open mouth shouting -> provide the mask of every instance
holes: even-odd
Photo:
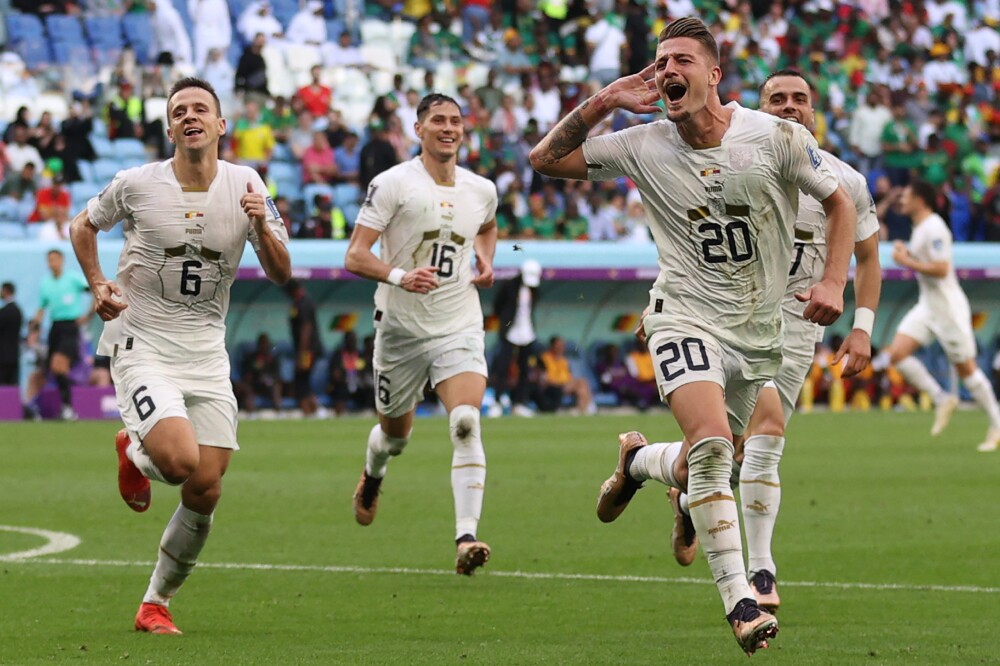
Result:
[[[687,86],[679,82],[672,82],[665,85],[665,92],[669,102],[672,104],[677,104],[686,96],[687,90]]]
[[[200,127],[190,126],[184,130],[184,136],[186,137],[199,136],[204,134],[204,132]]]

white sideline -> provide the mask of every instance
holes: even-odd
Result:
[[[439,576],[456,576],[454,570],[383,567],[302,565],[282,564],[199,562],[198,567],[214,569],[362,574],[385,574]],[[714,585],[710,578],[613,575],[484,570],[486,577],[502,577],[543,580],[630,582],[677,584]],[[898,591],[917,591],[959,593],[1000,594],[1000,587],[988,587],[968,585],[931,585],[883,583],[801,581],[783,581],[780,585],[787,587],[819,588],[849,590]],[[21,557],[11,561],[22,563],[89,566],[130,567],[152,568],[155,563],[142,561]]]

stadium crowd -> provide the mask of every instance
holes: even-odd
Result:
[[[1000,1],[890,0],[754,2],[735,0],[505,0],[308,1],[288,0],[65,0],[0,2],[7,43],[0,57],[0,89],[5,99],[0,150],[0,237],[65,238],[68,219],[121,168],[168,156],[171,148],[164,135],[165,91],[175,79],[194,72],[215,84],[231,126],[222,154],[227,159],[257,167],[296,238],[346,238],[372,176],[413,155],[418,144],[412,130],[417,102],[426,91],[439,90],[457,96],[467,125],[460,164],[494,180],[500,196],[501,237],[649,242],[641,201],[630,182],[564,183],[537,175],[527,162],[530,149],[558,119],[598,87],[625,73],[638,71],[650,61],[659,29],[670,19],[694,13],[707,21],[720,44],[724,78],[718,89],[723,99],[756,108],[757,88],[769,72],[788,67],[799,68],[814,85],[818,142],[865,173],[880,209],[884,239],[907,238],[910,225],[891,206],[914,173],[939,187],[940,206],[957,241],[1000,240],[1000,110]],[[607,131],[652,118],[621,113],[608,118]]]

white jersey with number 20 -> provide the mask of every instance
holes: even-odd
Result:
[[[676,324],[692,324],[737,349],[773,355],[781,343],[781,302],[791,261],[793,229],[800,190],[821,200],[830,196],[838,187],[838,178],[822,157],[814,137],[802,126],[730,103],[733,112],[730,125],[718,147],[695,150],[679,136],[677,124],[663,120],[588,139],[583,145],[590,180],[606,180],[628,175],[635,182],[650,213],[650,229],[657,247],[660,273],[651,291],[652,301],[663,300],[662,313]]]
[[[218,173],[207,191],[183,190],[173,171],[171,159],[119,172],[109,186],[87,203],[90,223],[105,232],[123,220],[125,241],[119,260],[116,281],[128,306],[117,319],[106,322],[97,353],[114,356],[120,344],[134,350],[153,350],[163,357],[185,359],[225,351],[225,323],[231,286],[248,240],[258,249],[258,237],[240,203],[249,182],[255,192],[266,195],[266,226],[281,242],[287,242],[287,232],[260,176],[251,168],[218,161]]]

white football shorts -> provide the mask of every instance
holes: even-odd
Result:
[[[971,322],[971,314],[964,307],[959,307],[952,311],[934,312],[924,304],[919,302],[903,317],[896,331],[916,340],[923,346],[929,345],[936,338],[941,345],[949,361],[954,364],[976,358],[976,343]]]

